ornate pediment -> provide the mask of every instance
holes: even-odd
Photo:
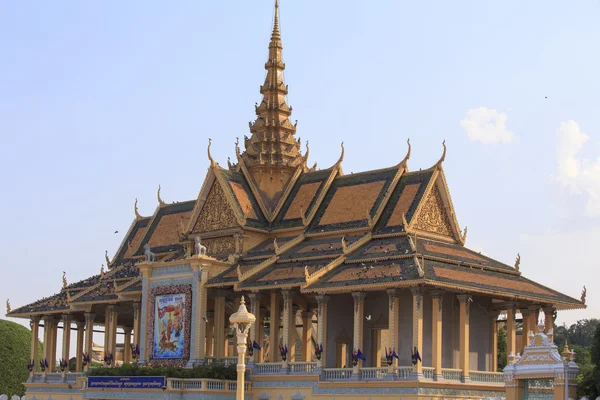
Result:
[[[434,185],[421,209],[417,219],[414,225],[414,228],[420,230],[446,236],[453,236],[451,221],[449,217],[440,192],[437,185]]]
[[[196,233],[209,232],[234,227],[239,226],[237,218],[228,201],[220,184],[216,180],[213,184],[200,213],[191,232]]]

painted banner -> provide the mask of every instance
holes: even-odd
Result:
[[[166,378],[157,376],[133,376],[129,377],[125,376],[121,377],[99,376],[91,376],[87,378],[87,387],[91,389],[95,388],[112,389],[160,389],[166,386]]]
[[[186,294],[182,293],[177,294],[157,295],[155,298],[155,309],[153,359],[159,359],[180,358],[184,357],[184,329],[187,322],[185,319]]]

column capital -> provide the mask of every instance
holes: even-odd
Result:
[[[41,319],[41,317],[39,315],[35,315],[30,317],[30,320],[32,324],[39,323],[39,322]]]
[[[46,315],[45,314],[42,318],[45,324],[53,324],[57,322],[57,321],[54,316]]]
[[[365,299],[366,295],[366,293],[364,292],[353,292],[352,295],[355,301],[361,301]]]
[[[330,296],[325,294],[316,294],[315,297],[319,305],[325,304],[326,305],[328,303]]]
[[[292,290],[282,290],[281,293],[284,299],[284,301],[287,299],[293,299],[297,292]]]
[[[472,299],[470,294],[460,294],[456,295],[457,299],[458,299],[459,303],[463,304],[468,302],[468,301]]]
[[[132,327],[128,326],[123,326],[122,329],[123,330],[125,334],[131,334],[131,333],[133,329]]]
[[[303,311],[301,314],[302,318],[310,318],[312,319],[313,314],[314,316],[314,311],[312,310],[310,311]]]
[[[418,286],[412,286],[414,287],[410,287],[411,292],[413,296],[422,296],[424,292],[424,290],[422,287]]]
[[[429,292],[433,298],[436,298],[441,299],[444,295],[446,293],[444,290],[440,289],[432,289],[434,290],[430,290]]]
[[[399,295],[400,291],[397,289],[387,289],[386,291],[389,297],[392,298],[399,297]]]
[[[138,310],[140,308],[141,304],[140,302],[134,302],[133,301],[132,306],[134,310]]]
[[[550,306],[546,305],[541,307],[544,312],[544,313],[548,313],[552,314],[555,310],[556,312],[556,308],[551,305]]]
[[[76,322],[75,320],[75,323],[78,329],[81,329],[85,327],[85,323],[86,322],[77,320]]]
[[[260,300],[263,296],[261,293],[252,292],[248,294],[249,299],[252,301]]]
[[[73,315],[71,314],[63,314],[62,316],[61,314],[61,319],[63,322],[64,323],[68,323],[72,321],[73,319]]]
[[[93,313],[84,313],[85,318],[86,322],[94,322],[95,318],[96,315]]]

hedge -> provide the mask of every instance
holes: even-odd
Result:
[[[235,365],[227,366],[220,364],[200,365],[192,368],[172,367],[163,367],[139,366],[135,364],[125,364],[118,367],[101,367],[88,369],[87,376],[164,376],[168,378],[197,379],[209,379],[232,380],[236,380],[237,376]]]

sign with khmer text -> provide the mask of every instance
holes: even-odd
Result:
[[[124,376],[120,377],[106,376],[91,376],[87,378],[87,387],[90,389],[101,389],[99,388],[108,389],[160,389],[166,386],[166,378],[159,376]]]

